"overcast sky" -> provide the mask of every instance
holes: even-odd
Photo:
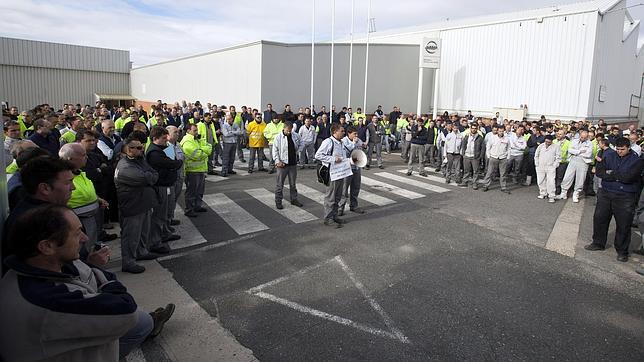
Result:
[[[129,50],[135,67],[259,40],[270,40],[284,42],[310,42],[312,0],[266,0],[262,1],[236,0],[119,0],[105,1],[83,0],[0,0],[0,36]],[[372,15],[376,20],[377,31],[436,22],[447,18],[456,19],[579,2],[574,0],[449,0],[373,0]],[[331,0],[316,0],[316,40],[329,41],[331,34]],[[350,31],[351,0],[336,0],[336,38],[347,37]],[[355,20],[357,33],[365,32],[368,0],[356,0]],[[629,10],[636,20],[644,17],[644,5]],[[629,0],[628,5],[636,5],[643,1]]]

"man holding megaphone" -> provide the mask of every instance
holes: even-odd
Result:
[[[349,207],[350,211],[360,214],[365,214],[364,210],[358,207],[358,196],[361,184],[361,172],[360,168],[367,164],[367,159],[366,154],[361,150],[366,147],[358,135],[357,129],[353,126],[349,126],[346,131],[347,135],[341,140],[348,157],[351,157],[351,167],[353,174],[344,179],[342,198],[340,200],[338,207],[338,215],[343,216],[347,199],[349,199]]]

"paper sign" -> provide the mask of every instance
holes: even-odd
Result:
[[[352,175],[353,173],[351,169],[350,159],[346,158],[342,162],[338,163],[332,163],[330,169],[330,181],[334,181],[345,178]]]

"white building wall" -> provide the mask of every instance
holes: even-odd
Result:
[[[373,112],[380,103],[385,111],[397,104],[405,111],[416,111],[418,72],[418,45],[391,45],[371,44],[369,50],[369,68],[366,112]],[[263,51],[262,90],[262,107],[270,101],[278,111],[287,103],[296,109],[310,105],[311,49],[309,44],[289,45],[265,42]],[[318,111],[323,104],[330,110],[330,44],[320,44],[315,46],[314,103]],[[336,44],[334,51],[334,84],[333,103],[338,111],[348,103],[349,44]],[[355,111],[357,107],[363,107],[364,97],[364,81],[366,45],[354,45],[353,58],[351,97],[350,105]],[[427,100],[431,95],[431,72],[428,72],[430,84],[426,87]]]
[[[442,66],[440,71],[438,109],[462,112],[469,109],[478,114],[492,113],[494,107],[519,108],[521,104],[527,104],[530,118],[536,118],[543,114],[550,118],[572,118],[585,117],[588,109],[588,95],[591,74],[594,27],[596,15],[592,13],[546,18],[540,23],[535,20],[513,22],[443,31],[439,34],[443,42]]]
[[[592,89],[590,95],[590,105],[588,113],[591,118],[622,119],[628,118],[630,109],[631,95],[638,95],[640,90],[641,75],[644,70],[637,56],[637,45],[639,33],[639,25],[634,29],[628,38],[624,39],[624,25],[626,0],[615,6],[615,10],[598,18],[598,27],[594,66],[592,76]],[[606,100],[600,103],[599,96],[600,86],[606,86]],[[634,108],[631,116],[636,117]]]
[[[142,101],[154,101],[161,99],[166,102],[172,102],[185,100],[190,102],[198,100],[203,104],[209,102],[219,105],[247,105],[258,107],[261,103],[261,77],[262,47],[261,42],[220,50],[209,53],[138,68],[131,70],[132,95]]]

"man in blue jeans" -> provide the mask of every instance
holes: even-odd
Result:
[[[7,330],[0,334],[0,359],[7,360],[115,361],[124,357],[143,342],[158,335],[174,311],[174,305],[170,304],[151,313],[140,310],[133,298],[113,274],[79,260],[79,249],[88,239],[82,230],[82,224],[73,211],[64,206],[47,204],[28,211],[12,225],[8,238],[13,254],[4,260],[9,270],[0,282],[0,325],[11,326],[11,333]]]

